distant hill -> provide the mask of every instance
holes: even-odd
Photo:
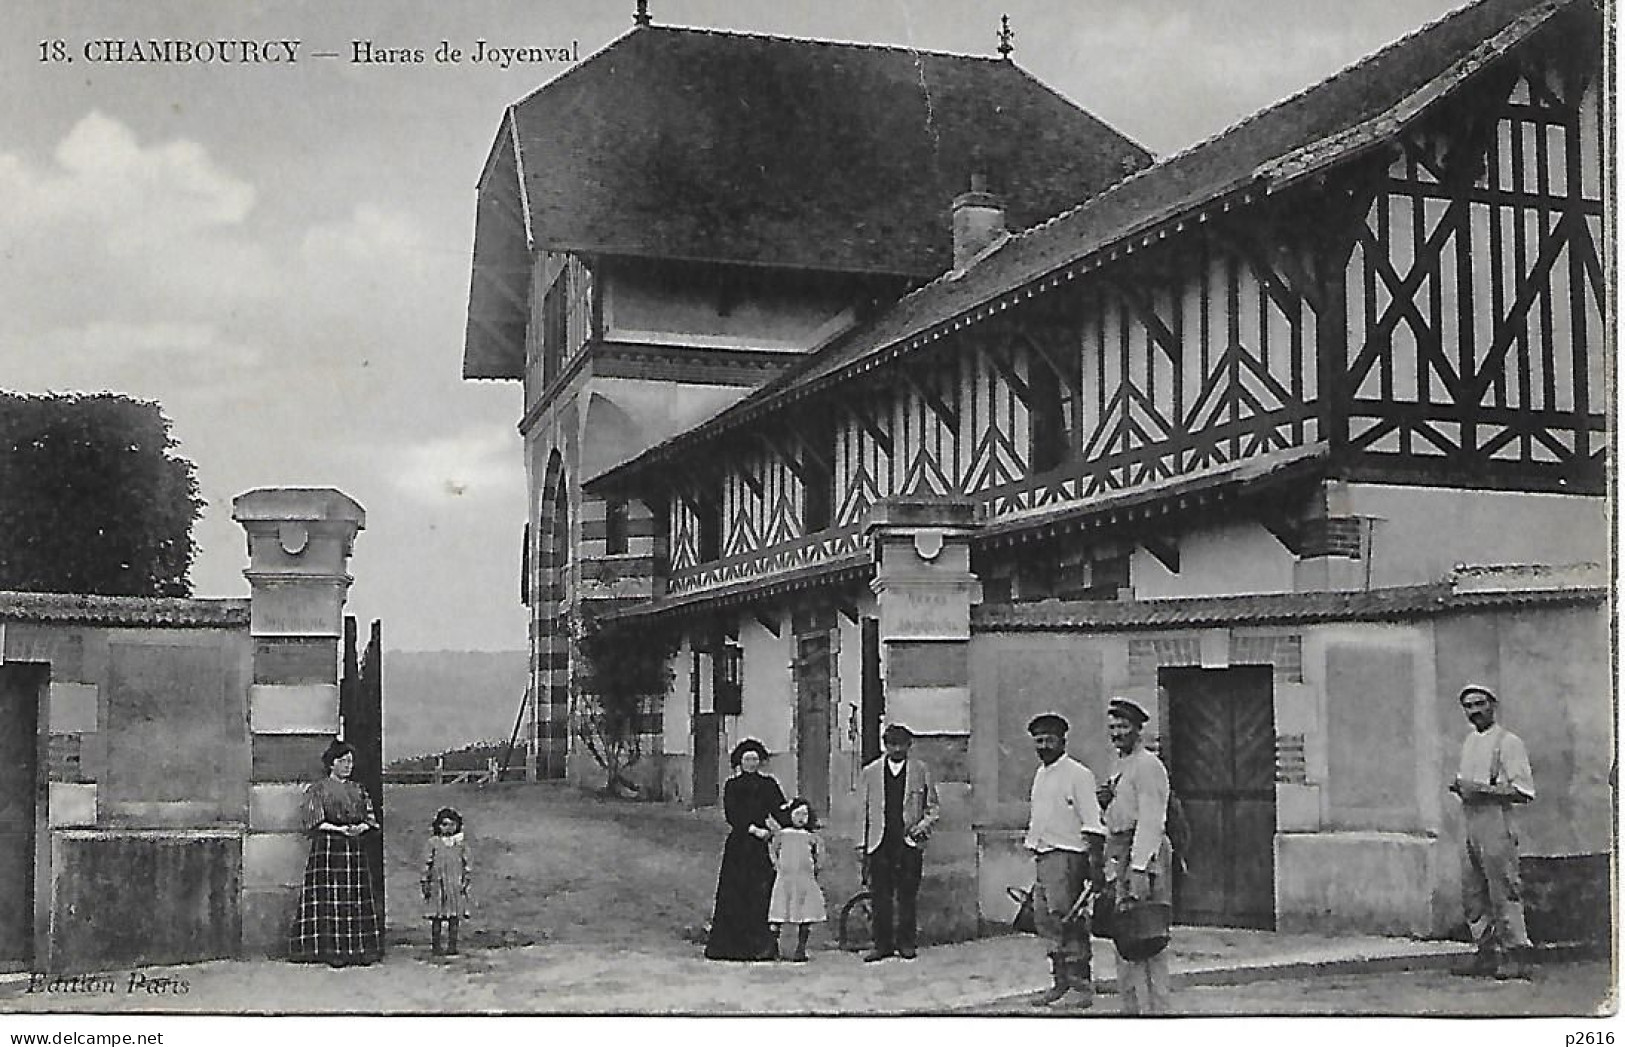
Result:
[[[480,741],[507,741],[513,728],[526,683],[526,652],[502,652],[439,651],[433,652],[385,651],[384,664],[385,762],[417,755],[447,751]]]

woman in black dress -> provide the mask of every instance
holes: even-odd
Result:
[[[785,797],[777,781],[759,770],[769,754],[762,742],[747,738],[733,749],[729,762],[740,771],[726,782],[723,793],[725,816],[731,829],[725,844],[705,957],[710,959],[755,960],[771,958],[773,942],[766,915],[775,874],[767,850],[776,820],[785,805]]]

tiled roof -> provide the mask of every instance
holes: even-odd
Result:
[[[941,273],[950,263],[949,205],[979,169],[1004,200],[1012,228],[1042,222],[1150,163],[1150,153],[1042,84],[1008,60],[897,48],[681,28],[648,27],[632,31],[510,108],[532,237],[538,248],[637,256],[919,276]]]
[[[1136,239],[1244,193],[1273,191],[1390,138],[1400,125],[1556,17],[1595,17],[1590,0],[1479,0],[1405,37],[1339,73],[1110,188],[1059,217],[1013,237],[962,274],[937,279],[701,425],[654,448],[604,476],[633,472],[721,431],[733,428],[958,326],[1075,267],[1101,261]]]
[[[232,628],[248,626],[249,621],[249,601],[245,599],[205,599],[124,597],[71,594],[0,591],[0,621],[90,625],[114,627]]]
[[[973,626],[988,630],[1027,631],[1094,629],[1104,631],[1166,629],[1245,624],[1306,623],[1338,621],[1391,621],[1473,610],[1573,603],[1602,603],[1607,597],[1606,587],[1594,586],[1478,592],[1458,590],[1446,582],[1432,585],[1352,592],[1285,593],[1206,598],[1129,601],[1043,601],[1031,603],[984,605],[972,608]]]

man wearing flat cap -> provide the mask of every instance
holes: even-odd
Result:
[[[1126,698],[1113,697],[1107,707],[1107,731],[1118,755],[1111,775],[1101,792],[1106,838],[1106,872],[1115,894],[1114,940],[1118,954],[1118,984],[1124,1014],[1161,1014],[1168,1009],[1170,976],[1167,952],[1172,913],[1172,850],[1165,831],[1170,789],[1168,773],[1158,757],[1143,747],[1142,734],[1150,715],[1138,704]]]
[[[1089,768],[1066,754],[1067,720],[1048,712],[1031,719],[1028,727],[1040,765],[1035,773],[1030,796],[1030,818],[1024,846],[1035,855],[1033,910],[1038,933],[1047,940],[1053,986],[1032,1000],[1034,1006],[1089,1008],[1093,1001],[1091,940],[1087,913],[1077,903],[1087,885],[1100,879],[1103,830],[1096,795],[1096,778]]]
[[[859,848],[872,894],[873,947],[863,960],[876,961],[895,955],[911,960],[917,955],[917,898],[923,870],[923,854],[927,838],[939,815],[937,790],[927,764],[909,755],[914,734],[903,724],[891,724],[883,733],[884,754],[861,769],[859,785],[864,822]]]
[[[1486,685],[1469,684],[1459,692],[1458,701],[1472,728],[1462,745],[1457,776],[1449,788],[1461,801],[1464,821],[1462,871],[1464,912],[1477,949],[1474,959],[1455,973],[1470,975],[1492,975],[1499,979],[1528,978],[1527,957],[1530,947],[1521,899],[1518,844],[1510,808],[1535,800],[1536,794],[1526,746],[1518,736],[1497,723],[1498,699]]]

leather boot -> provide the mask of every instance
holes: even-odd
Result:
[[[771,928],[771,944],[769,945],[765,959],[776,961],[781,960],[780,945],[780,927],[776,925]]]
[[[1454,966],[1451,971],[1452,975],[1467,977],[1495,975],[1499,965],[1497,954],[1493,948],[1481,946],[1471,960],[1465,961]]]
[[[432,955],[443,955],[442,936],[442,921],[437,919],[431,919],[432,943]]]
[[[1094,991],[1090,964],[1084,961],[1073,964],[1070,969],[1068,979],[1069,993],[1055,1004],[1073,1009],[1085,1009],[1092,1007]]]
[[[807,948],[810,932],[810,924],[801,924],[798,928],[797,943],[791,959],[795,962],[804,962],[808,960]]]
[[[1047,1006],[1053,1004],[1066,995],[1070,987],[1069,973],[1065,960],[1053,955],[1050,959],[1053,983],[1049,989],[1040,994],[1031,1001],[1033,1006]]]
[[[1529,980],[1532,976],[1529,960],[1529,950],[1525,948],[1511,948],[1503,953],[1493,975],[1496,980]]]
[[[459,920],[455,918],[447,920],[447,927],[448,935],[446,953],[448,955],[458,955],[458,944]]]

